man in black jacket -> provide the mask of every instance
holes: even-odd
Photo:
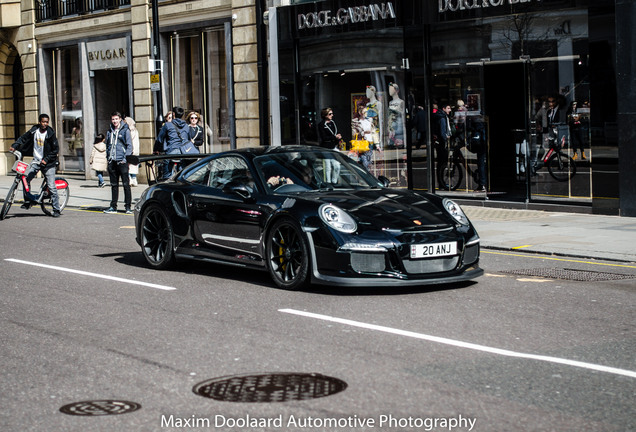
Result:
[[[46,114],[40,114],[39,119],[39,124],[34,126],[17,140],[11,147],[9,151],[20,151],[24,156],[33,156],[33,161],[30,165],[26,175],[26,179],[30,189],[30,182],[35,176],[39,169],[45,177],[50,187],[53,211],[52,216],[57,217],[61,216],[60,211],[59,200],[55,184],[56,167],[59,149],[58,141],[54,130],[49,125],[49,116]],[[27,197],[34,201],[39,198],[28,193]],[[26,202],[21,208],[28,209],[32,203]]]

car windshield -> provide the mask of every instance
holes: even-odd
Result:
[[[381,183],[360,165],[341,153],[317,148],[316,149],[281,152],[272,152],[255,158],[254,163],[258,174],[271,190],[278,193],[303,192],[330,189],[357,189],[375,187],[380,187]]]

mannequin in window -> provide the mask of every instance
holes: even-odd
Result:
[[[389,131],[389,146],[396,148],[400,148],[404,147],[405,115],[405,102],[399,97],[399,86],[395,83],[389,83],[389,94],[392,98],[389,102],[389,119],[388,123]]]
[[[378,99],[376,89],[374,86],[370,85],[366,87],[366,95],[369,100],[366,106],[366,116],[372,123],[374,127],[374,132],[370,141],[376,149],[381,150],[382,147],[380,139],[382,135],[383,125],[383,108],[380,100]]]

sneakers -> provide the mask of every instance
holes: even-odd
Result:
[[[52,214],[52,217],[57,218],[61,216],[61,215],[60,211],[56,210],[54,210]]]
[[[478,187],[473,191],[476,192],[487,192],[486,188],[484,188],[486,187],[482,185]]]
[[[30,209],[30,208],[32,204],[31,202],[24,202],[26,203],[22,204],[20,208],[23,209],[27,210]]]
[[[125,211],[125,214],[133,214],[132,210],[129,208],[128,207]]]
[[[106,213],[104,214],[116,214],[117,212],[116,208],[110,207],[102,212]]]
[[[105,183],[103,182],[101,183],[99,183],[98,186],[99,188],[103,188],[105,185]]]

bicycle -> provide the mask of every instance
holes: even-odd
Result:
[[[576,165],[573,159],[562,151],[566,146],[566,138],[564,134],[559,142],[558,137],[558,128],[554,126],[549,136],[548,141],[549,149],[544,156],[533,164],[532,169],[532,176],[536,175],[537,171],[547,165],[548,171],[553,178],[558,181],[569,181],[576,173]]]
[[[26,180],[26,176],[30,165],[22,161],[22,155],[18,150],[13,153],[17,160],[12,167],[12,171],[16,172],[16,177],[10,188],[0,211],[0,221],[5,219],[14,201],[18,187],[21,183],[23,188],[24,203],[29,206],[39,204],[43,212],[49,216],[53,214],[52,199],[47,179],[43,175],[43,180],[38,195],[32,195],[30,193],[29,186]],[[55,177],[55,186],[57,190],[59,199],[60,213],[65,209],[70,197],[70,192],[67,180],[61,177]],[[35,164],[38,170],[40,169],[40,164]],[[29,195],[34,198],[30,198]]]
[[[437,162],[437,178],[441,189],[454,191],[459,187],[464,177],[464,168],[476,184],[479,184],[479,175],[477,170],[473,171],[467,163],[465,158],[461,150],[465,145],[464,140],[458,136],[451,137],[450,153],[447,152],[447,157]],[[437,148],[441,144],[436,141],[435,144]]]

